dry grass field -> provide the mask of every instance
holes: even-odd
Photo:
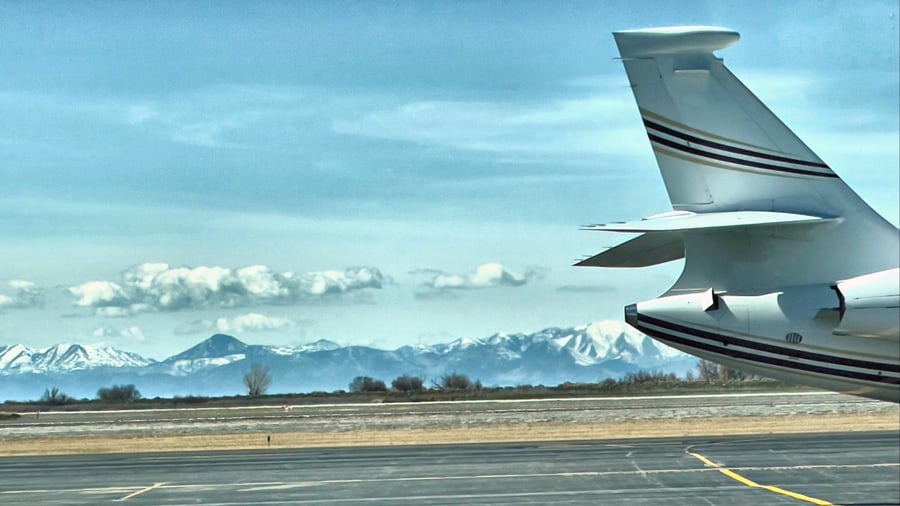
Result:
[[[18,419],[0,421],[0,455],[29,455],[150,452],[204,450],[402,445],[558,441],[714,435],[892,430],[900,432],[900,409],[897,405],[832,394],[810,393],[803,394],[649,397],[609,399],[576,399],[531,401],[297,406],[288,412],[278,406],[247,408],[198,410],[191,409],[102,412],[22,414]]]

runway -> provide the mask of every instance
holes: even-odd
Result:
[[[900,444],[896,432],[848,433],[587,441],[560,443],[536,443],[250,451],[0,458],[0,505],[58,505],[118,503],[166,505],[187,504],[225,505],[348,504],[480,504],[638,504],[647,505],[700,504],[733,506],[767,504],[900,504]]]

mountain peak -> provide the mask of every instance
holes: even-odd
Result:
[[[227,334],[217,333],[198,344],[198,346],[206,344],[212,347],[223,347],[221,346],[231,347],[236,346],[242,349],[247,347],[247,344],[232,336]]]
[[[249,345],[230,335],[218,333],[212,336],[183,352],[169,358],[165,362],[171,362],[179,360],[186,360],[203,359],[213,357],[221,357],[238,354],[245,352]]]
[[[320,339],[316,341],[308,344],[310,348],[318,350],[335,350],[341,347],[338,343],[325,339]]]

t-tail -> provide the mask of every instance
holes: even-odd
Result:
[[[679,27],[624,31],[614,35],[673,209],[641,220],[585,227],[590,230],[639,234],[636,238],[575,264],[580,266],[639,267],[685,258],[684,270],[674,286],[661,298],[627,307],[625,319],[642,331],[680,349],[739,368],[825,388],[898,401],[900,389],[900,237],[896,228],[875,212],[725,67],[714,52],[739,42],[739,33],[716,27]]]

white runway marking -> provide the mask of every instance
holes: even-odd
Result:
[[[148,492],[159,488],[166,484],[164,482],[160,482],[153,485],[137,491],[122,498],[115,500],[118,502],[126,501],[132,498],[143,494]]]
[[[238,492],[250,492],[274,490],[285,490],[308,487],[319,486],[323,484],[320,482],[298,482],[294,483],[284,483],[265,486],[260,486],[248,488],[238,489]]]

